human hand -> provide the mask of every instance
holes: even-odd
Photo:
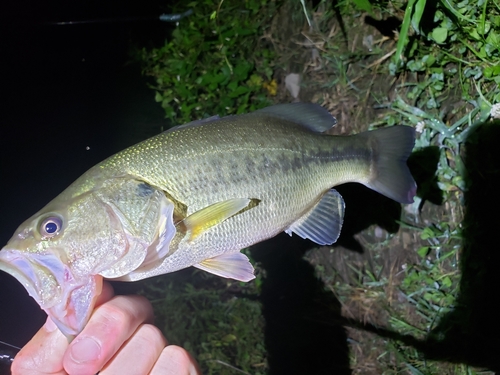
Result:
[[[97,302],[96,307],[88,323],[82,332],[69,344],[67,339],[57,328],[50,318],[31,340],[16,356],[11,369],[13,375],[90,375],[98,373],[102,375],[127,374],[197,375],[201,374],[195,360],[181,347],[169,345],[159,329],[152,325],[153,311],[151,304],[142,296],[114,296],[112,288],[108,283],[104,283],[103,290]]]

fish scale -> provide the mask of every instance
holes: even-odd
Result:
[[[254,182],[257,176],[266,177],[269,189],[282,185],[283,175],[274,173],[280,169],[291,174],[292,183],[296,184],[308,177],[315,174],[311,167],[317,159],[314,155],[322,152],[332,155],[342,153],[344,137],[338,138],[334,149],[332,149],[332,140],[299,127],[292,123],[287,123],[271,128],[266,124],[274,119],[269,115],[261,119],[251,116],[240,116],[239,127],[234,124],[235,119],[229,118],[215,123],[189,129],[164,133],[143,144],[136,145],[123,155],[118,154],[102,164],[102,168],[112,165],[118,170],[123,170],[169,192],[174,198],[187,205],[189,211],[198,210],[214,201],[224,200],[232,196],[249,196],[260,184]],[[320,174],[331,172],[324,179],[320,191],[342,182],[347,178],[354,179],[352,165],[341,161],[335,166],[327,158],[323,158],[325,164],[330,165],[331,171],[319,170]],[[212,191],[199,195],[200,186],[210,186],[216,183],[227,187],[217,194]],[[298,167],[296,157],[308,158],[309,164],[307,169]],[[268,167],[257,161],[264,155],[273,163]],[[314,144],[319,149],[309,157],[303,155]],[[252,160],[255,166],[252,174],[248,174],[247,161]],[[182,175],[164,173],[169,170],[176,171],[183,170]],[[361,160],[368,166],[369,160]],[[303,174],[297,171],[303,169]],[[149,172],[146,176],[143,171]]]
[[[147,155],[144,159],[161,160],[161,150],[166,148],[175,155],[182,155],[183,149],[195,150],[186,158],[170,156],[159,165],[174,170],[184,170],[183,179],[166,181],[149,176],[149,182],[169,192],[174,198],[187,206],[189,214],[219,201],[243,197],[259,199],[261,203],[252,210],[232,217],[193,241],[184,240],[179,243],[176,255],[166,259],[162,265],[144,274],[137,275],[137,279],[174,271],[185,267],[185,263],[197,263],[204,259],[213,257],[225,252],[234,252],[282,232],[295,220],[306,212],[312,202],[317,202],[323,193],[331,187],[349,181],[362,181],[369,172],[370,161],[365,152],[352,153],[358,147],[362,152],[368,145],[348,137],[325,136],[283,120],[279,121],[268,115],[256,118],[250,114],[237,118],[229,118],[202,126],[162,134],[152,140],[159,146],[153,148],[149,142],[146,150],[156,150],[159,154]],[[203,189],[217,184],[224,186],[224,190],[216,189],[199,193]],[[255,167],[251,175],[245,167],[251,159]],[[139,173],[140,167],[129,172],[133,175]],[[131,150],[132,155],[141,155],[137,150]],[[269,161],[267,165],[259,160],[264,158]],[[198,166],[191,171],[190,165]]]

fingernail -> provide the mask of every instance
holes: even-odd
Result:
[[[195,365],[191,364],[189,370],[189,375],[200,375],[201,373],[197,367]]]
[[[55,331],[58,327],[56,325],[50,317],[48,317],[46,322],[44,326],[45,330],[49,333],[51,333]]]
[[[71,348],[70,355],[73,361],[80,363],[92,361],[98,359],[101,351],[100,345],[93,339],[89,337],[85,337],[72,344]]]

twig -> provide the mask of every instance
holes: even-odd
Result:
[[[215,362],[222,365],[226,366],[234,370],[243,374],[250,375],[252,375],[251,374],[235,367],[227,363],[217,359],[215,360],[211,360],[207,362]]]

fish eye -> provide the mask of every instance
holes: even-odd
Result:
[[[42,220],[39,226],[39,233],[45,238],[51,238],[59,234],[62,229],[62,220],[60,217],[56,216],[50,216]]]

